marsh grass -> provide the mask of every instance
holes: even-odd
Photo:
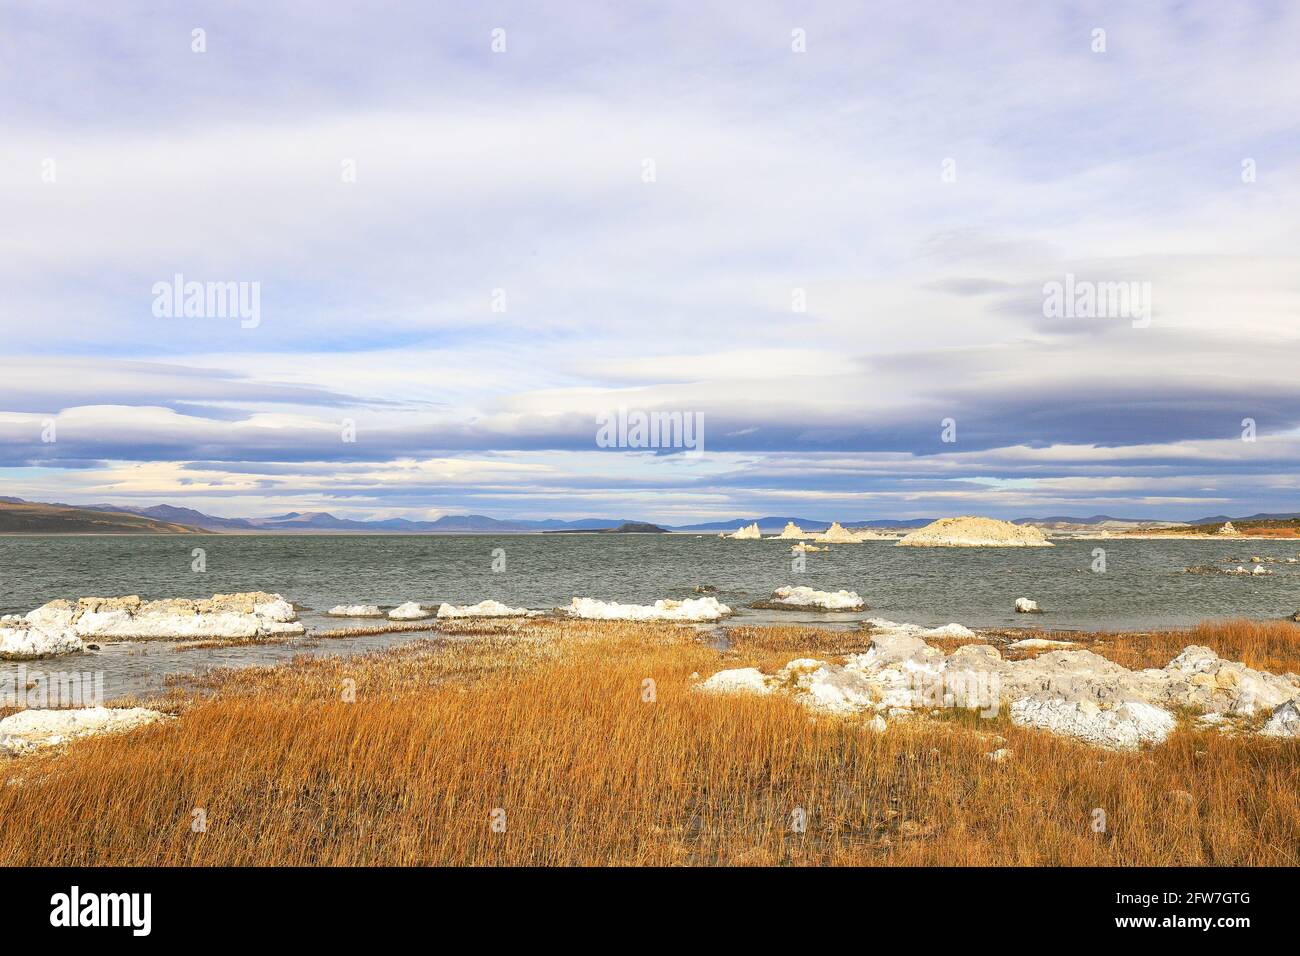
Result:
[[[713,696],[695,692],[693,677],[733,665],[689,628],[664,625],[540,621],[518,622],[506,633],[421,641],[356,658],[300,658],[290,666],[213,673],[202,693],[174,693],[164,702],[181,718],[124,736],[82,740],[57,753],[0,761],[0,864],[249,865],[308,864],[1044,865],[1300,864],[1300,753],[1294,743],[1224,736],[1183,726],[1161,747],[1139,753],[1111,753],[962,712],[941,720],[897,721],[879,735],[857,720],[817,716],[786,697]],[[730,656],[825,656],[828,650],[782,635],[742,637]],[[1217,639],[1267,649],[1274,638],[1232,625]],[[994,764],[983,755],[1000,746],[1012,750],[1012,760]],[[190,829],[196,807],[206,811],[206,833]],[[356,703],[344,702],[341,687],[355,680]],[[1105,832],[1093,832],[1096,809],[1105,812]]]
[[[1074,641],[1082,649],[1090,650],[1131,669],[1163,667],[1188,645],[1208,646],[1222,658],[1242,662],[1253,668],[1277,673],[1300,672],[1300,624],[1289,621],[1230,619],[1202,623],[1188,629],[1135,633],[1098,632],[1094,633],[1065,633],[1042,631],[1028,631],[1016,634],[1014,638],[1033,637]],[[1044,651],[1028,651],[1022,656],[1035,656]]]

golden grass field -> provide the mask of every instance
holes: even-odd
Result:
[[[797,627],[737,628],[733,647],[720,653],[687,626],[547,621],[448,624],[397,649],[355,658],[302,659],[287,667],[226,672],[152,703],[179,717],[123,736],[79,740],[60,752],[0,760],[0,865],[53,865],[1291,865],[1300,863],[1300,748],[1293,742],[1222,736],[1183,724],[1165,745],[1142,753],[1113,753],[962,711],[937,719],[892,722],[883,735],[865,729],[865,719],[817,716],[785,697],[708,696],[692,691],[693,675],[750,664],[777,666],[797,656],[832,656],[865,648],[866,634]],[[1230,621],[1170,634],[1084,636],[1085,645],[1128,666],[1162,665],[1187,643],[1206,643],[1222,655],[1276,671],[1300,671],[1300,625]],[[1014,758],[995,764],[982,755],[1001,746]],[[1105,832],[1093,831],[1098,808],[1106,814]],[[207,827],[195,833],[196,809]]]

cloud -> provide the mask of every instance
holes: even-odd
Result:
[[[0,331],[7,353],[0,394],[0,481],[31,496],[233,499],[249,511],[290,500],[407,512],[475,507],[529,515],[573,507],[713,514],[809,501],[898,512],[963,503],[992,510],[1099,500],[1170,513],[1208,496],[1244,507],[1288,496],[1300,413],[1292,368],[1300,309],[1300,70],[1293,55],[1300,10],[1262,3],[1229,10],[1207,2],[1141,8],[1107,3],[1082,11],[1009,1],[988,7],[759,4],[737,19],[730,4],[670,3],[633,15],[621,8],[543,11],[522,3],[420,10],[318,3],[309,19],[279,5],[205,4],[172,13],[129,3],[112,14],[19,2],[0,37],[0,77],[26,93],[1,120],[0,184],[13,230],[0,240]],[[706,424],[706,459],[594,449],[595,414],[618,407],[702,413]],[[151,314],[151,285],[179,273],[190,279],[259,282],[263,317],[256,329],[218,318],[160,319]],[[1054,318],[1043,314],[1043,284],[1065,278],[1149,285],[1154,311],[1146,329],[1124,316]],[[525,468],[447,471],[408,462],[508,462]],[[1258,423],[1259,444],[1238,441],[1244,418]],[[493,28],[507,29],[508,53],[490,52]],[[792,28],[806,30],[808,53],[790,51]],[[206,29],[207,53],[190,52],[194,27]],[[1098,24],[1108,32],[1104,56],[1089,47]],[[956,420],[957,445],[941,442],[943,420]]]

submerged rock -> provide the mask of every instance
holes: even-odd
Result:
[[[865,607],[865,603],[856,592],[845,590],[831,592],[816,590],[806,586],[784,586],[776,589],[769,603],[773,605],[794,608],[814,608],[826,610],[857,610]]]
[[[421,620],[431,616],[430,612],[426,611],[418,602],[410,601],[401,604],[389,611],[387,616],[390,620],[401,621]]]
[[[27,657],[81,650],[84,639],[130,640],[211,638],[216,639],[251,639],[280,636],[296,636],[305,632],[293,606],[278,594],[251,592],[218,595],[202,600],[172,599],[145,602],[137,596],[110,598],[87,597],[75,602],[56,599],[22,617],[10,616],[0,622],[0,657]]]
[[[652,605],[635,605],[607,602],[589,598],[573,598],[569,606],[561,609],[575,618],[644,621],[713,621],[731,613],[731,609],[710,596],[700,598],[681,600],[658,600]]]
[[[338,605],[333,607],[327,612],[327,616],[342,617],[367,618],[384,617],[384,613],[377,605]]]
[[[12,754],[19,754],[57,745],[74,739],[101,734],[122,733],[163,719],[167,716],[159,712],[143,708],[114,709],[105,707],[59,710],[25,710],[0,720],[0,751]]]
[[[526,617],[540,615],[541,611],[535,611],[524,608],[514,608],[493,600],[488,599],[474,605],[456,606],[446,603],[441,604],[437,612],[437,617],[441,619],[452,618],[485,617]]]

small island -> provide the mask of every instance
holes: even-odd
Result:
[[[568,534],[583,533],[606,534],[670,534],[668,530],[648,522],[629,521],[612,528],[588,529],[561,529],[544,531],[543,534]]]

